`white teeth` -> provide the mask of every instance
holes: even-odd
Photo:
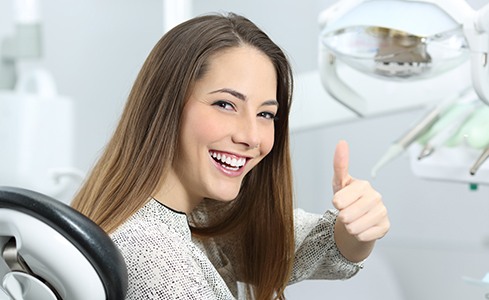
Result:
[[[214,152],[210,152],[211,156],[217,160],[228,165],[239,168],[240,167],[241,167],[246,163],[246,159],[244,158],[231,158],[230,156],[226,156],[226,155]]]

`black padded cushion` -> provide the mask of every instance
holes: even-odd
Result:
[[[24,213],[42,221],[57,231],[73,244],[90,262],[100,277],[104,286],[108,300],[121,300],[125,298],[128,283],[128,279],[126,265],[122,256],[117,247],[106,233],[96,224],[88,218],[73,208],[61,202],[43,194],[24,189],[11,187],[0,187],[0,208],[6,208],[18,211]]]

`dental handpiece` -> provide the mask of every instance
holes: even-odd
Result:
[[[454,103],[475,103],[474,100],[476,97],[472,90],[468,88],[454,97],[447,100],[448,101],[443,102],[434,108],[409,131],[402,137],[396,142],[406,148],[419,138],[422,134],[427,132],[442,116],[449,108],[453,107]]]
[[[470,174],[473,175],[475,175],[477,171],[480,167],[489,157],[489,147],[487,147],[476,161],[470,170]]]
[[[420,134],[421,135],[427,130],[440,118],[440,114],[442,110],[440,106],[438,106],[430,112],[423,118],[412,128],[404,135],[394,143],[406,148],[419,138]]]
[[[390,146],[386,152],[372,169],[371,174],[374,178],[375,177],[379,169],[398,156],[410,145],[420,136],[428,130],[438,119],[441,113],[445,107],[440,105],[436,107],[431,111],[424,117],[410,130]]]
[[[421,151],[418,157],[419,160],[432,154],[436,149],[440,147],[460,129],[463,125],[482,104],[481,100],[469,104],[464,109],[464,111],[459,113],[455,116],[449,119],[445,118],[444,123],[448,123],[445,127],[434,135],[426,144]]]
[[[375,177],[379,169],[398,156],[430,128],[440,117],[446,109],[459,99],[466,99],[472,90],[470,87],[455,95],[456,96],[444,101],[440,104],[436,106],[423,117],[407,132],[392,144],[381,158],[372,169],[371,173],[372,177]]]

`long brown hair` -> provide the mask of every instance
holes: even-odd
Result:
[[[175,27],[162,37],[150,53],[137,77],[116,130],[88,178],[72,202],[72,206],[96,222],[107,232],[112,232],[145,204],[165,177],[178,151],[178,137],[183,107],[194,82],[205,74],[210,57],[222,50],[245,45],[254,47],[268,56],[276,69],[277,79],[277,98],[279,105],[275,127],[274,145],[271,152],[245,177],[238,198],[228,204],[218,203],[217,206],[226,206],[226,210],[220,210],[219,218],[211,218],[207,224],[194,224],[193,233],[205,241],[206,237],[229,238],[236,242],[239,277],[248,284],[256,299],[284,299],[283,293],[290,276],[294,253],[292,182],[289,148],[288,117],[292,94],[292,72],[288,61],[282,50],[261,30],[248,19],[234,14],[220,15],[215,14],[196,17]]]

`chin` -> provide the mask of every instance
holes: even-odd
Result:
[[[211,198],[216,200],[218,201],[229,202],[235,200],[239,193],[239,190],[235,191],[231,191],[224,193],[222,191],[219,193],[214,193],[213,197]]]
[[[231,202],[235,200],[237,196],[237,194],[233,195],[235,196],[224,196],[214,197],[213,199],[217,200],[218,201],[227,202]]]
[[[236,199],[239,194],[241,187],[242,181],[237,182],[236,180],[231,182],[227,181],[215,182],[214,185],[208,185],[208,190],[207,190],[209,197],[218,201],[230,202]]]

